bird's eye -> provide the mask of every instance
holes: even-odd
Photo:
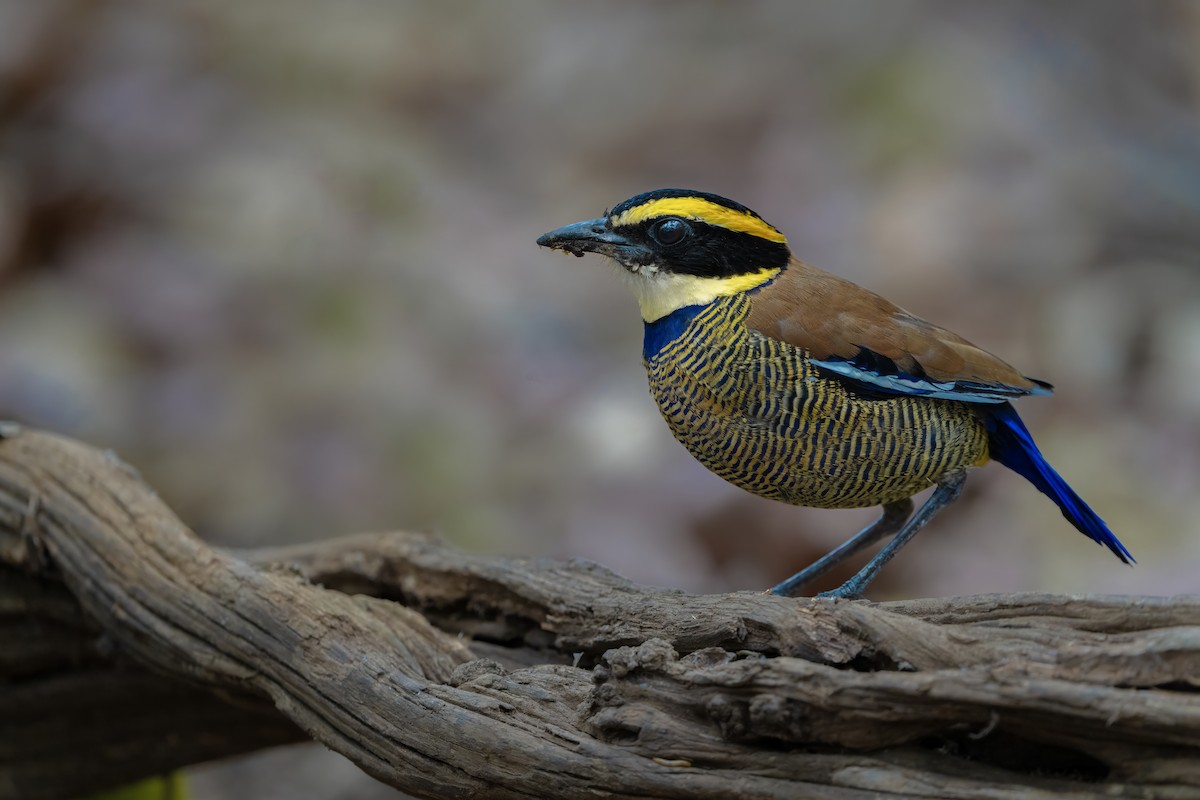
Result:
[[[683,240],[690,231],[688,225],[683,221],[677,218],[667,218],[655,224],[651,230],[651,235],[661,245],[667,246],[676,244]]]

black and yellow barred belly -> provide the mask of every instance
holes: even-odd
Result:
[[[807,352],[749,329],[743,324],[751,306],[747,294],[723,297],[701,308],[683,309],[647,327],[645,362],[652,394],[675,437],[706,467],[728,481],[759,496],[804,506],[844,508],[878,505],[912,496],[950,472],[987,460],[986,427],[966,403],[904,396],[881,396],[855,390],[839,380],[825,377],[809,361]]]

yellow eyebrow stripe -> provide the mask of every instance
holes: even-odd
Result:
[[[694,220],[735,231],[745,233],[776,243],[787,243],[784,235],[761,219],[751,214],[738,211],[698,197],[672,197],[652,200],[627,210],[610,221],[614,228],[637,224],[656,217],[673,216]]]

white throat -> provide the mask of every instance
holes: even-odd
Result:
[[[672,273],[643,267],[635,273],[629,273],[629,284],[639,304],[644,322],[653,322],[681,308],[694,305],[706,305],[721,297],[729,296],[750,290],[773,279],[782,271],[778,268],[766,268],[754,273],[724,278],[703,277]]]

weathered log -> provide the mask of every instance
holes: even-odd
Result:
[[[639,587],[593,564],[465,555],[425,535],[367,534],[302,547],[229,555],[200,542],[129,468],[110,455],[52,435],[9,428],[0,439],[0,797],[65,797],[217,756],[310,737],[342,753],[378,779],[417,796],[432,797],[1200,797],[1200,599],[1014,595],[880,604],[780,598],[751,593],[700,595]]]

